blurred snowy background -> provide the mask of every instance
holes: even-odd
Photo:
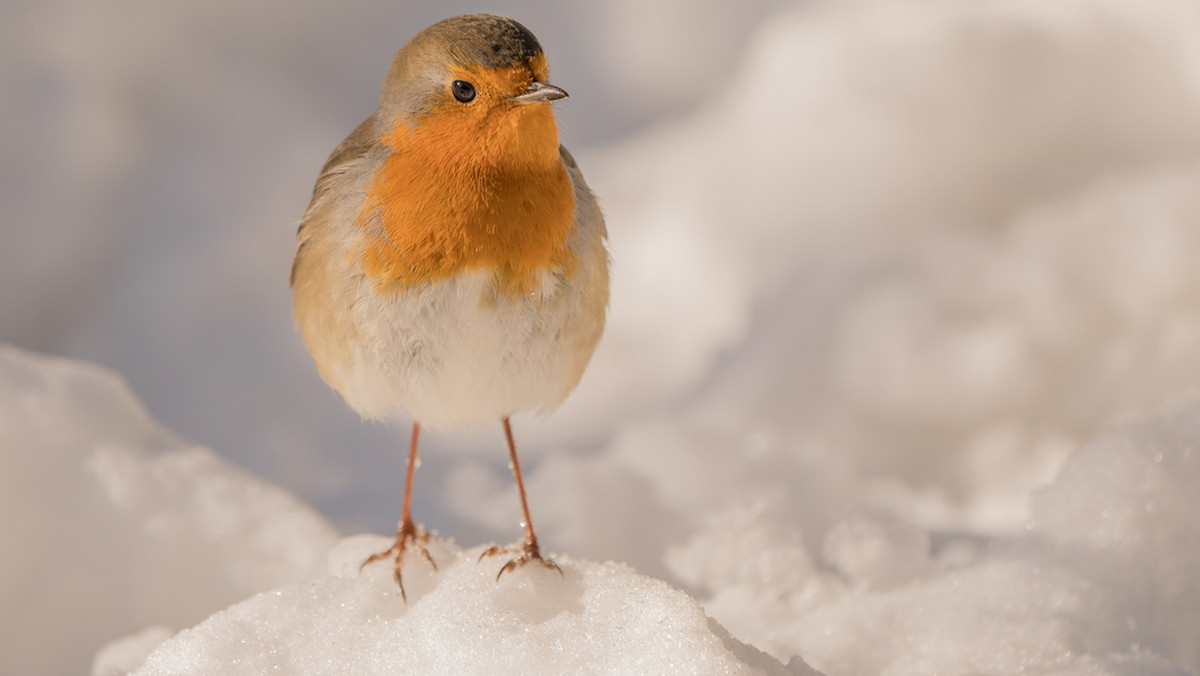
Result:
[[[622,0],[573,6],[549,2],[446,3],[114,2],[8,0],[0,11],[0,342],[95,362],[119,372],[162,425],[311,504],[343,533],[392,531],[399,509],[405,430],[364,424],[319,379],[292,326],[286,277],[297,225],[324,157],[373,107],[391,55],[412,33],[447,15],[484,9],[517,17],[542,39],[555,81],[573,95],[557,107],[563,140],[574,152],[609,217],[614,283],[609,330],[579,390],[554,417],[516,422],[539,532],[547,548],[591,559],[616,559],[687,588],[737,637],[784,659],[797,653],[828,674],[947,672],[1200,673],[1200,527],[1195,523],[1200,404],[1180,397],[1200,382],[1200,7],[1186,0],[807,2],[646,3]],[[414,503],[419,520],[466,545],[516,537],[517,507],[498,428],[471,434],[426,434]],[[57,654],[42,655],[33,634],[5,654],[12,669],[85,664],[100,643],[159,621],[176,629],[280,579],[267,575],[210,606],[158,600],[135,612],[118,585]],[[68,573],[80,561],[58,559],[75,514],[62,505],[23,509],[18,540],[40,554],[2,568],[5,594],[15,594],[39,569]],[[57,463],[18,462],[20,431],[2,442],[12,505],[50,504]],[[70,595],[24,599],[45,608],[47,628]],[[309,527],[326,544],[333,531],[315,515]]]

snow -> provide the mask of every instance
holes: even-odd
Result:
[[[7,543],[0,561],[0,635],[4,635],[0,669],[4,673],[70,673],[80,671],[101,644],[154,623],[178,629],[197,622],[216,609],[267,588],[305,579],[320,570],[337,533],[325,519],[285,491],[236,469],[208,450],[182,441],[155,423],[121,380],[109,371],[82,363],[44,358],[0,345],[0,442],[5,468],[0,475],[0,539]]]
[[[465,551],[439,540],[430,549],[438,568],[436,573],[417,558],[404,568],[408,603],[403,602],[387,565],[373,566],[360,574],[359,566],[367,556],[390,546],[386,537],[364,536],[344,540],[330,555],[329,576],[261,594],[214,615],[203,623],[176,636],[151,655],[137,674],[232,673],[387,674],[420,672],[434,674],[541,673],[740,674],[789,672],[770,658],[729,638],[718,626],[710,626],[701,608],[683,593],[616,563],[597,564],[560,558],[563,575],[539,566],[524,567],[497,581],[495,575],[502,562],[478,561],[484,546]]]
[[[548,47],[555,81],[573,93],[559,108],[562,131],[608,215],[614,268],[610,327],[578,392],[551,418],[514,421],[540,540],[577,574],[487,582],[487,565],[456,563],[428,580],[430,591],[406,610],[393,604],[342,630],[372,642],[389,631],[424,632],[407,615],[458,632],[446,604],[479,607],[526,583],[541,597],[512,600],[512,611],[610,585],[646,590],[702,656],[765,668],[718,629],[784,663],[797,655],[825,674],[997,673],[1200,674],[1196,502],[1200,358],[1200,11],[1187,0],[784,2],[721,3],[711,12],[617,0],[563,9],[516,1],[496,8],[526,22]],[[296,223],[323,157],[369,111],[391,52],[410,30],[458,9],[370,2],[329,10],[272,0],[96,8],[78,0],[6,4],[0,44],[0,192],[9,225],[0,230],[0,339],[114,367],[173,433],[165,431],[108,371],[5,349],[0,374],[0,514],[7,555],[0,561],[0,673],[79,673],[93,657],[96,674],[129,671],[170,634],[154,660],[229,658],[228,621],[271,611],[273,589],[296,609],[381,608],[395,598],[376,570],[351,583],[344,573],[356,539],[334,547],[335,531],[389,533],[398,512],[405,430],[363,424],[319,381],[290,324],[285,279]],[[472,437],[427,433],[413,507],[418,520],[462,543],[466,559],[481,543],[517,537],[518,508],[499,431]],[[615,610],[581,604],[545,621],[615,633]],[[649,577],[686,591],[717,624],[708,625],[683,598]],[[320,617],[289,618],[317,633]]]
[[[88,364],[39,357],[7,346],[0,350],[0,439],[7,463],[1,487],[7,513],[24,516],[6,521],[0,537],[22,545],[3,561],[7,672],[69,671],[74,651],[100,649],[93,662],[93,674],[248,673],[472,673],[519,672],[532,668],[550,673],[809,673],[795,660],[790,671],[769,656],[730,637],[690,597],[665,582],[640,575],[627,565],[558,558],[563,574],[533,565],[496,579],[503,560],[480,558],[484,545],[466,551],[439,539],[430,546],[437,572],[416,556],[405,567],[407,603],[402,599],[387,563],[358,570],[369,554],[388,548],[387,537],[353,536],[336,545],[330,525],[291,496],[226,464],[206,449],[189,447],[155,424],[117,376]],[[45,636],[56,636],[70,648],[55,655],[19,648]],[[231,606],[172,638],[174,632],[233,602]],[[122,633],[152,625],[122,639]]]
[[[942,534],[931,550],[928,533],[888,519],[849,517],[827,531],[819,553],[833,570],[813,566],[799,532],[787,530],[788,517],[761,505],[717,518],[689,543],[671,552],[668,561],[680,578],[709,592],[703,605],[738,637],[773,654],[799,654],[824,673],[869,674],[961,673],[1194,674],[1199,664],[1195,630],[1200,624],[1200,583],[1193,572],[1200,553],[1200,494],[1192,488],[1200,477],[1200,397],[1191,396],[1144,420],[1115,427],[1074,454],[1055,481],[1035,493],[1033,515],[1020,536],[985,540],[965,534]],[[754,551],[753,559],[733,565],[713,553],[733,549]]]
[[[415,556],[405,566],[408,603],[402,600],[385,563],[358,570],[368,554],[387,548],[388,537],[363,535],[334,542],[331,526],[298,501],[200,449],[182,443],[151,420],[118,377],[95,367],[6,348],[0,352],[0,429],[8,463],[3,493],[8,513],[24,515],[5,524],[5,541],[23,543],[4,563],[6,607],[40,609],[6,614],[5,634],[19,647],[51,632],[73,648],[98,648],[92,673],[397,673],[412,669],[426,673],[795,673],[858,674],[966,673],[1188,674],[1200,664],[1194,629],[1200,625],[1200,582],[1193,573],[1200,556],[1200,492],[1200,395],[1183,395],[1152,416],[1115,426],[1072,454],[1054,480],[1034,493],[1029,518],[1019,533],[1003,537],[933,531],[865,502],[837,509],[837,485],[799,495],[771,492],[711,514],[688,541],[667,551],[665,565],[697,598],[622,564],[555,555],[564,575],[533,565],[496,579],[502,561],[479,557],[486,544],[464,549],[440,537],[430,545],[437,571]],[[70,649],[48,658],[41,650],[5,650],[6,668],[20,673],[70,664]],[[830,523],[814,542],[792,503],[829,501]],[[608,485],[595,481],[590,501],[603,507]],[[709,482],[752,483],[719,469]],[[669,499],[685,502],[688,493],[677,485]],[[751,464],[760,447],[734,459]],[[64,553],[86,551],[86,563]]]

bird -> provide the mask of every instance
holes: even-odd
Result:
[[[605,219],[573,156],[560,144],[552,103],[569,95],[549,81],[546,53],[531,31],[515,20],[489,13],[446,18],[416,34],[396,53],[384,81],[376,110],[335,149],[321,170],[297,234],[297,246],[290,274],[295,325],[321,376],[365,420],[412,420],[402,506],[394,545],[362,562],[392,561],[394,581],[405,595],[401,570],[406,554],[414,551],[437,570],[427,547],[430,534],[411,517],[412,494],[421,431],[501,424],[521,505],[523,537],[516,545],[489,548],[479,558],[508,554],[495,579],[533,561],[563,573],[553,561],[543,556],[533,526],[510,419],[516,412],[550,413],[575,389],[603,332],[608,306],[609,260]]]

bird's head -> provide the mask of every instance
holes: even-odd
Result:
[[[435,142],[449,154],[468,153],[480,160],[498,162],[556,158],[558,150],[557,130],[551,107],[544,104],[567,97],[567,92],[548,83],[547,59],[538,41],[528,29],[512,19],[493,15],[479,14],[450,18],[429,27],[410,40],[395,57],[382,91],[377,121],[383,134],[418,135]]]

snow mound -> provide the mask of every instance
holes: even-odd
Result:
[[[503,560],[490,558],[478,561],[483,547],[464,550],[444,541],[433,540],[429,550],[439,569],[435,572],[421,557],[409,556],[404,569],[407,605],[393,581],[390,566],[379,562],[359,572],[360,563],[371,553],[388,548],[390,540],[376,536],[347,537],[330,555],[329,575],[264,593],[216,614],[193,629],[182,632],[151,654],[137,675],[212,673],[396,674],[573,673],[702,674],[815,673],[798,663],[790,671],[767,655],[734,640],[706,615],[697,603],[678,590],[617,563],[598,564],[561,557],[562,576],[539,566],[528,566],[495,579]]]
[[[0,565],[0,633],[9,644],[0,652],[0,673],[80,673],[101,643],[150,625],[186,626],[247,595],[305,578],[318,571],[337,534],[328,522],[288,493],[228,465],[207,449],[191,446],[156,424],[118,376],[93,365],[41,357],[0,345],[0,504],[0,539],[7,544]]]
[[[1190,395],[1173,403],[1156,416],[1119,427],[1102,436],[1074,455],[1055,483],[1035,496],[1032,530],[1046,540],[1053,561],[1073,567],[1103,593],[1110,626],[1105,633],[1095,632],[1098,640],[1116,635],[1133,645],[1163,652],[1194,673],[1200,672],[1200,581],[1197,570],[1200,559],[1200,410],[1200,396]]]
[[[671,550],[666,560],[673,572],[691,586],[710,590],[703,606],[736,637],[777,656],[801,654],[814,666],[829,674],[1017,673],[1133,676],[1195,674],[1200,667],[1196,629],[1200,624],[1200,580],[1195,573],[1200,554],[1200,491],[1200,396],[1186,394],[1153,416],[1112,428],[1072,455],[1053,483],[1034,494],[1030,518],[1022,534],[1006,537],[926,531],[886,514],[846,512],[826,531],[815,554],[806,542],[797,518],[779,498],[764,498],[715,517],[691,542]]]

